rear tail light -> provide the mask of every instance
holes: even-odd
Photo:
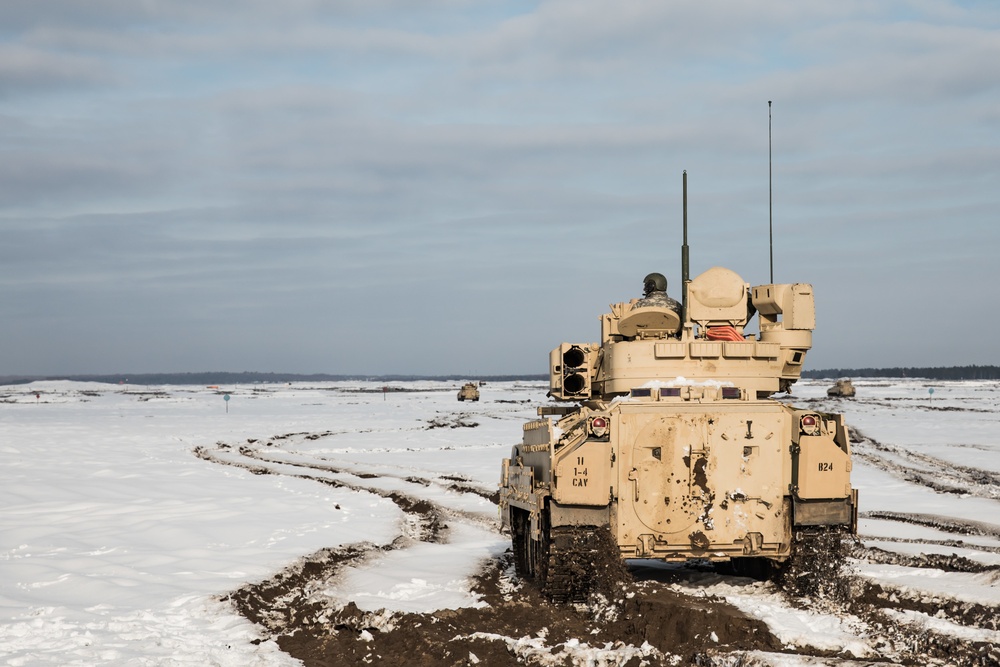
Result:
[[[820,422],[818,415],[808,414],[801,417],[800,424],[800,428],[802,432],[808,435],[813,435],[819,432]]]
[[[594,417],[590,423],[590,433],[596,437],[602,437],[608,433],[608,422],[606,418],[602,417]]]

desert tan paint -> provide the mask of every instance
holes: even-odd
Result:
[[[798,409],[770,397],[774,392],[787,391],[800,375],[815,323],[813,290],[808,284],[750,286],[731,270],[715,267],[690,281],[686,316],[658,306],[635,307],[635,301],[613,304],[601,318],[601,343],[563,343],[550,353],[550,396],[577,404],[539,412],[562,416],[555,423],[546,418],[525,424],[524,440],[503,464],[499,510],[505,526],[511,525],[511,511],[530,513],[532,538],[540,539],[541,526],[606,524],[617,539],[623,557],[649,557],[670,560],[756,556],[782,560],[790,554],[795,527],[856,524],[856,494],[850,486],[850,447],[842,417]],[[747,336],[743,333],[753,309],[759,316],[759,334]]]

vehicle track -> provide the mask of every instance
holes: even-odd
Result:
[[[246,459],[249,468],[262,468],[273,471],[282,466],[313,472],[290,475],[312,479],[316,473],[336,475],[336,478],[325,477],[318,481],[336,482],[336,486],[362,492],[370,492],[403,504],[429,501],[418,499],[420,488],[438,487],[442,490],[477,496],[496,504],[498,499],[498,491],[490,491],[451,475],[442,475],[435,479],[420,477],[410,474],[397,474],[365,472],[354,467],[333,465],[328,458],[302,459],[305,455],[300,452],[259,448],[242,444],[238,449],[239,454]],[[460,519],[495,530],[498,524],[495,511],[477,512],[448,507],[434,502],[435,511],[442,518]],[[416,495],[382,488],[373,482],[365,483],[365,480],[395,480],[414,487]],[[349,482],[344,478],[354,478],[356,482]],[[316,439],[307,434],[306,439]]]
[[[939,540],[908,538],[891,537],[870,535],[864,537],[864,539],[886,543],[909,544],[970,549],[985,553],[989,553],[1000,554],[1000,546],[994,546],[978,544],[971,544],[961,540]],[[971,570],[953,570],[956,571],[973,571]]]
[[[384,467],[377,473],[363,470],[358,466],[334,465],[328,457],[314,457],[313,461],[298,461],[291,459],[287,455],[302,455],[292,452],[286,452],[284,457],[261,450],[241,449],[241,454],[260,462],[265,463],[294,466],[337,474],[354,476],[360,479],[372,479],[377,478],[394,479],[425,487],[437,486],[461,493],[471,494],[496,503],[499,497],[499,492],[486,489],[460,476],[445,474],[439,475],[435,478],[417,476],[410,472],[406,474],[397,474],[385,471]]]
[[[939,515],[922,513],[908,513],[884,511],[872,511],[860,513],[861,518],[885,519],[933,528],[946,532],[974,536],[984,536],[1000,539],[1000,526],[989,523]]]
[[[869,463],[906,481],[924,486],[938,492],[960,495],[971,495],[1000,501],[1000,473],[957,464],[932,456],[894,445],[883,444],[855,429],[850,427],[849,432],[852,445],[852,455]]]
[[[367,485],[350,483],[344,480],[299,472],[291,473],[280,467],[299,467],[318,472],[339,472],[335,470],[328,470],[321,466],[310,466],[268,461],[255,456],[255,451],[244,446],[235,449],[224,443],[218,443],[215,453],[204,447],[198,447],[193,451],[197,457],[210,462],[244,469],[258,475],[280,475],[313,481],[337,488],[342,488],[363,493],[371,493],[392,501],[405,514],[412,518],[406,524],[408,529],[400,536],[427,542],[446,542],[447,518],[453,513],[424,499],[412,496],[393,490],[378,489]],[[223,453],[231,454],[235,451],[246,460],[230,459]]]
[[[224,597],[250,620],[261,625],[286,651],[310,665],[370,663],[374,658],[371,644],[358,638],[373,638],[382,660],[398,664],[455,665],[445,657],[473,653],[495,665],[531,664],[533,655],[581,652],[577,637],[608,638],[603,644],[616,645],[615,655],[632,654],[653,658],[676,654],[683,649],[704,657],[699,664],[713,665],[704,649],[716,652],[719,646],[702,647],[705,633],[689,632],[675,619],[728,619],[722,637],[735,642],[738,635],[743,645],[772,650],[779,646],[760,621],[750,619],[722,601],[692,601],[676,594],[645,596],[627,603],[631,609],[626,631],[615,624],[627,599],[623,598],[613,605],[602,600],[600,614],[592,607],[548,604],[538,593],[515,578],[508,556],[486,563],[475,587],[478,593],[493,600],[489,608],[448,610],[431,614],[409,614],[360,611],[353,603],[337,608],[322,592],[329,589],[346,566],[358,566],[379,554],[406,547],[415,537],[403,530],[389,545],[362,543],[321,550],[297,562],[268,580],[247,584]],[[256,441],[238,445],[218,443],[213,447],[197,447],[194,454],[205,461],[240,468],[259,475],[284,475],[389,498],[405,513],[415,514],[422,528],[412,532],[423,541],[444,541],[442,517],[481,523],[482,517],[447,509],[425,499],[379,488],[375,483],[384,476],[345,470],[326,461],[319,463],[291,461]],[[432,479],[410,474],[390,478],[422,488],[444,484],[451,490],[489,498],[493,495],[455,476]],[[661,628],[672,624],[677,634],[664,646],[674,652],[665,654],[645,642],[654,639],[642,618],[662,619]],[[296,433],[269,439],[269,443],[291,443],[299,437],[310,440],[327,434]],[[538,641],[526,643],[516,640],[529,634]],[[332,474],[343,475],[356,481],[328,477]],[[629,636],[639,643],[628,649]],[[653,660],[650,665],[675,664]],[[516,596],[508,592],[520,588]]]
[[[892,410],[900,407],[900,403],[905,404],[905,408],[932,412],[963,412],[985,414],[994,414],[999,411],[996,409],[949,405],[936,405],[925,398],[895,397],[897,398],[867,399],[864,402],[866,406],[881,408]],[[796,399],[797,403],[813,405],[835,405],[841,401],[850,401],[858,399],[839,397],[816,397],[802,400]]]
[[[326,594],[346,566],[360,566],[386,552],[403,549],[417,541],[446,542],[448,520],[496,526],[496,517],[445,507],[427,496],[442,489],[492,500],[492,493],[458,476],[364,471],[323,457],[311,460],[295,443],[333,436],[332,432],[287,434],[260,441],[195,448],[195,456],[216,464],[238,467],[260,475],[283,475],[391,499],[408,518],[389,544],[356,543],[319,551],[304,558],[267,580],[245,585],[224,597],[245,617],[262,626],[281,648],[308,665],[387,663],[430,666],[470,664],[509,665],[552,664],[743,665],[769,664],[767,654],[789,652],[822,660],[824,664],[923,664],[975,666],[1000,664],[996,646],[951,637],[907,620],[906,613],[943,618],[965,627],[996,631],[997,608],[884,587],[836,564],[823,570],[833,580],[810,596],[787,593],[787,605],[854,620],[858,632],[867,636],[876,658],[856,662],[850,657],[808,647],[786,648],[760,620],[750,618],[720,598],[677,591],[667,580],[623,582],[617,596],[610,591],[577,605],[551,604],[513,574],[509,554],[485,563],[474,589],[489,606],[416,614],[362,611],[352,603],[340,606]],[[855,543],[847,549],[854,560],[965,572],[985,571],[968,559],[926,556],[908,557]],[[912,522],[961,534],[997,536],[996,527],[926,515],[905,515],[871,512],[864,516]],[[384,482],[411,487],[406,492],[385,486]]]

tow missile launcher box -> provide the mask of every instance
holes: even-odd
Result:
[[[503,526],[510,531],[519,574],[536,580],[553,599],[575,599],[586,592],[589,582],[568,572],[574,559],[603,543],[598,533],[607,533],[621,558],[642,558],[678,562],[694,559],[729,562],[740,572],[767,572],[789,562],[801,542],[828,531],[857,532],[857,491],[851,487],[851,449],[843,416],[793,407],[772,397],[787,390],[799,379],[815,326],[814,290],[808,283],[749,285],[735,272],[717,266],[684,283],[684,311],[634,301],[613,304],[600,318],[600,342],[559,344],[549,355],[550,396],[563,404],[539,408],[539,418],[523,425],[523,439],[502,463],[499,507]],[[760,333],[747,335],[744,330],[756,314]]]

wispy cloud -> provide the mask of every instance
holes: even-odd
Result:
[[[922,335],[902,347],[897,326],[933,303],[953,320],[994,297],[980,276],[1000,250],[996,219],[1000,137],[1000,11],[990,3],[926,0],[875,5],[859,2],[664,3],[555,0],[539,2],[405,1],[245,3],[103,1],[91,2],[6,2],[0,8],[0,299],[5,325],[0,341],[19,350],[5,370],[11,373],[97,372],[135,363],[144,370],[224,369],[215,362],[224,343],[229,371],[262,368],[307,372],[538,372],[549,349],[562,340],[592,340],[604,305],[637,296],[641,275],[659,269],[678,285],[680,172],[689,170],[693,271],[728,264],[753,283],[768,280],[768,100],[773,100],[773,166],[776,279],[815,283],[820,320],[813,366],[985,363],[995,347],[982,325],[958,346],[938,346]]]

